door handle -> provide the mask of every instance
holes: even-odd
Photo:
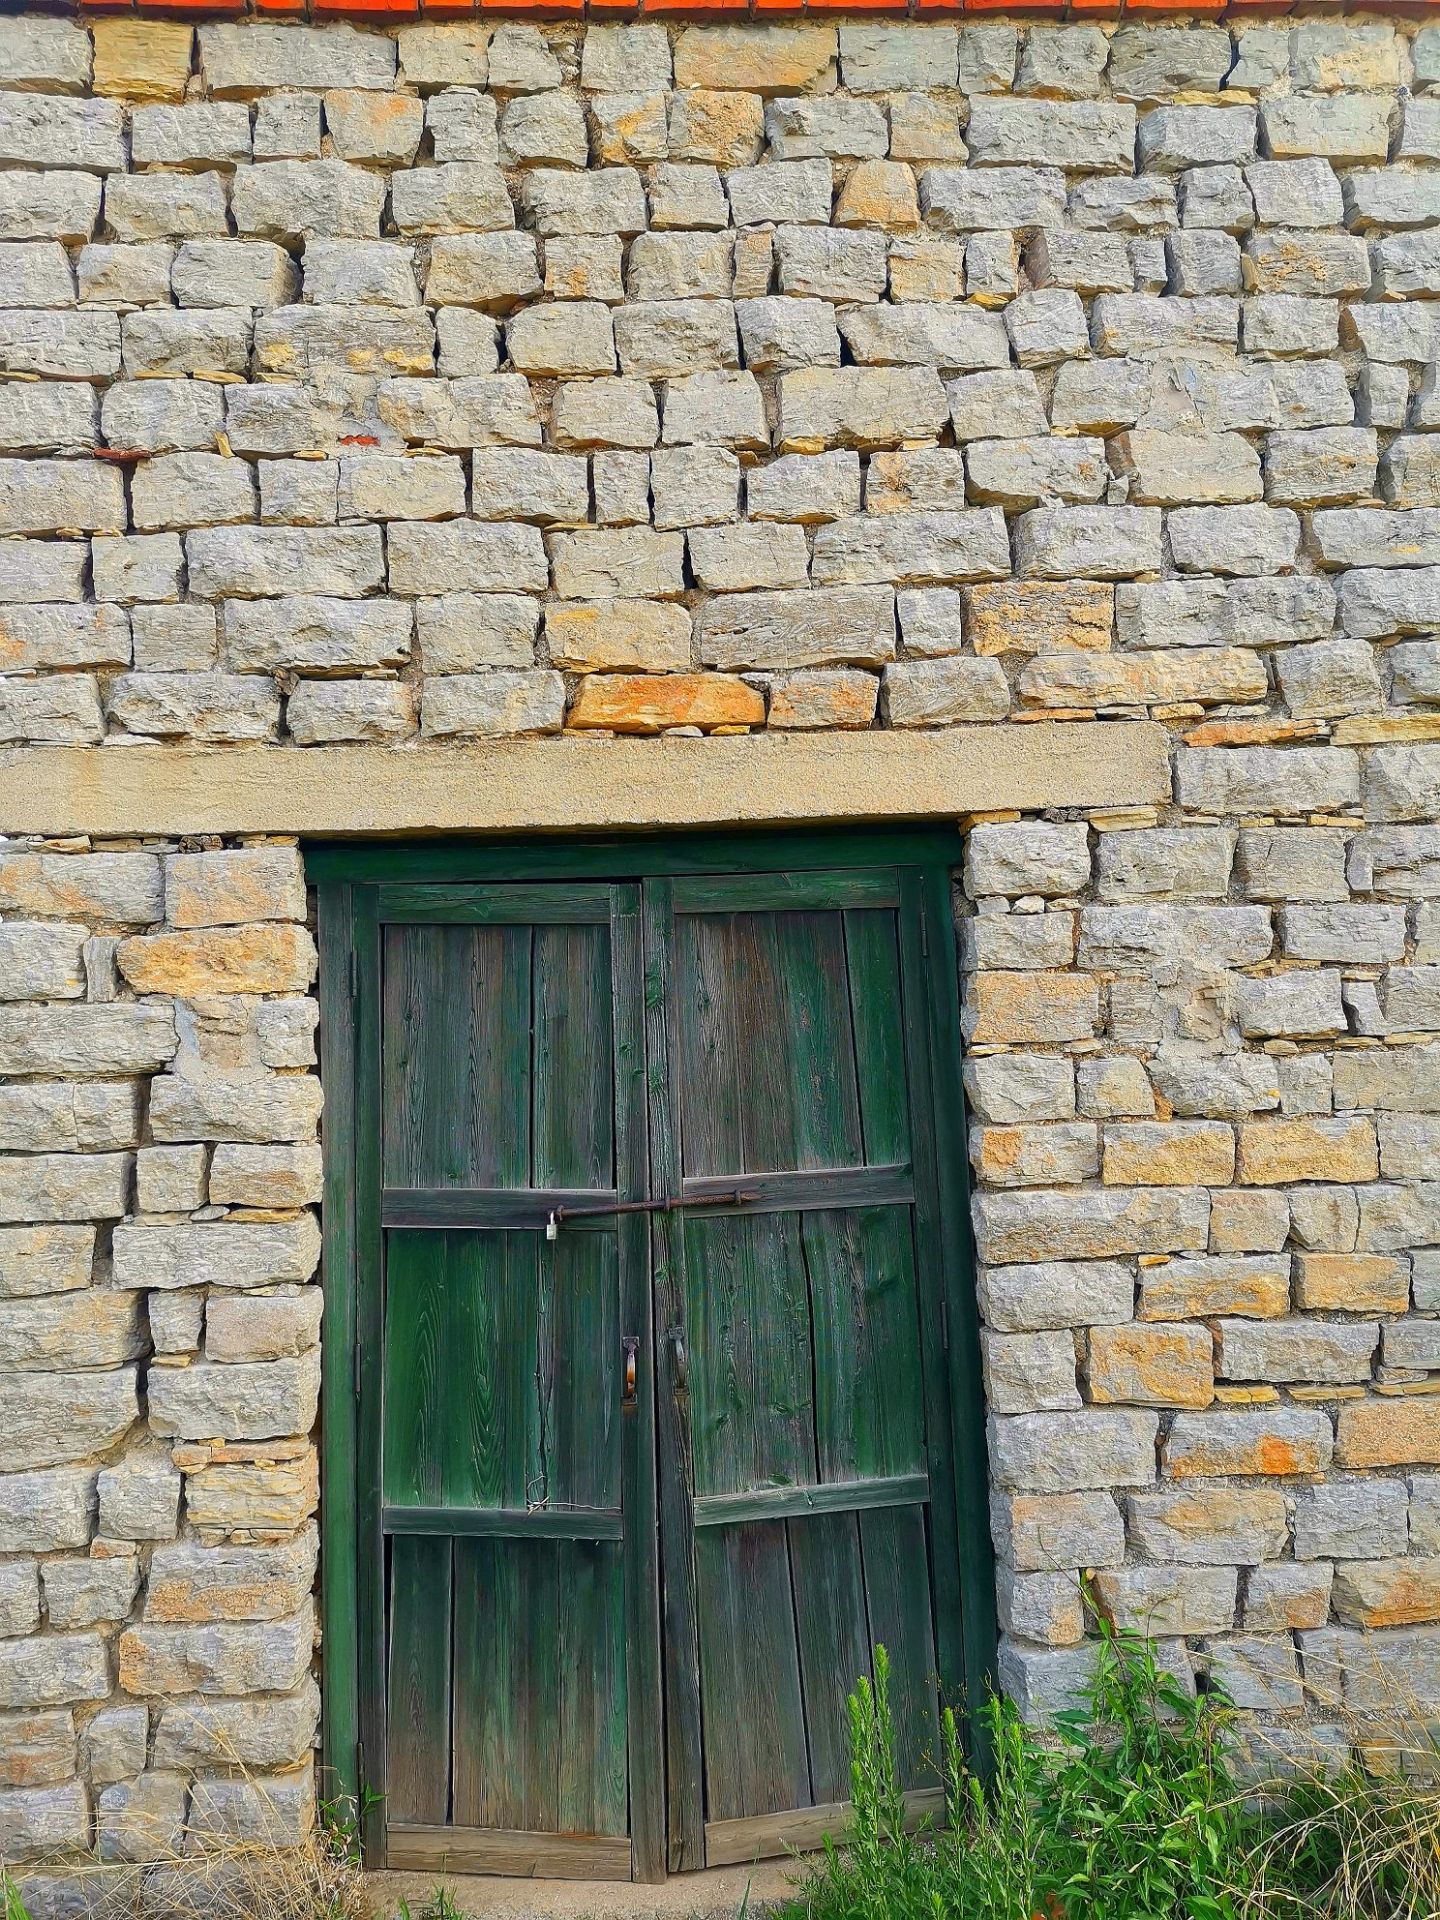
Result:
[[[672,1387],[677,1397],[688,1394],[688,1358],[683,1332],[678,1326],[671,1326],[667,1336],[670,1352]]]
[[[633,1335],[622,1336],[623,1370],[622,1407],[631,1408],[637,1404],[637,1393],[638,1337]]]

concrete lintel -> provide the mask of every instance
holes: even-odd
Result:
[[[32,747],[0,752],[0,831],[8,835],[262,833],[332,836],[555,832],[746,825],[946,820],[977,810],[1146,804],[1170,797],[1167,735],[1161,726],[1143,721],[979,726],[936,731],[658,739],[523,738],[406,747]]]

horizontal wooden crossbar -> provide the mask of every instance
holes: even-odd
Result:
[[[388,1535],[413,1535],[592,1541],[622,1539],[624,1518],[620,1510],[582,1506],[526,1509],[481,1509],[385,1506],[382,1510],[382,1530]]]
[[[387,1831],[386,1864],[391,1870],[402,1870],[601,1880],[631,1879],[631,1844],[629,1838],[598,1835],[559,1834],[396,1824],[390,1824]]]
[[[705,1823],[706,1865],[711,1867],[742,1863],[819,1849],[827,1835],[842,1842],[848,1831],[852,1812],[850,1802],[839,1802],[794,1811]],[[911,1791],[905,1795],[905,1825],[912,1831],[927,1821],[938,1823],[944,1817],[944,1793],[940,1788]]]
[[[740,1206],[706,1208],[704,1219],[733,1211],[750,1213],[913,1204],[914,1194],[912,1174],[908,1164],[862,1168],[817,1169],[800,1172],[717,1175],[685,1179],[681,1185],[684,1200],[697,1202],[740,1186],[747,1197]]]
[[[617,1200],[614,1190],[556,1189],[419,1189],[386,1187],[382,1197],[382,1225],[391,1228],[461,1229],[467,1228],[499,1230],[543,1229],[556,1207],[575,1208],[600,1207]],[[573,1229],[615,1230],[615,1215],[582,1216],[573,1222]]]
[[[763,1488],[739,1493],[699,1496],[694,1502],[695,1526],[706,1527],[750,1521],[799,1517],[805,1515],[919,1504],[929,1501],[929,1477],[923,1473],[816,1485]]]

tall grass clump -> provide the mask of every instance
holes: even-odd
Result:
[[[787,1920],[1107,1920],[1238,1920],[1246,1886],[1249,1816],[1224,1758],[1228,1708],[1214,1696],[1191,1697],[1159,1666],[1148,1643],[1104,1632],[1096,1671],[1081,1708],[1057,1717],[1054,1742],[1038,1741],[1009,1703],[993,1697],[982,1710],[990,1777],[985,1782],[964,1763],[953,1712],[942,1716],[939,1766],[945,1789],[945,1821],[939,1828],[910,1833],[896,1762],[885,1650],[876,1647],[874,1688],[863,1678],[851,1700],[853,1822],[842,1846],[831,1845],[801,1883]]]

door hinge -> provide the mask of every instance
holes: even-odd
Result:
[[[948,1301],[942,1299],[940,1303],[940,1315],[942,1350],[948,1354],[950,1346]]]
[[[365,1795],[365,1753],[363,1741],[357,1737],[356,1746],[357,1824],[364,1805]]]
[[[348,955],[349,995],[353,1003],[358,997],[358,956],[356,951],[352,946]]]
[[[354,1397],[358,1403],[361,1397],[362,1368],[361,1363],[361,1345],[357,1334],[352,1345],[352,1380]]]

